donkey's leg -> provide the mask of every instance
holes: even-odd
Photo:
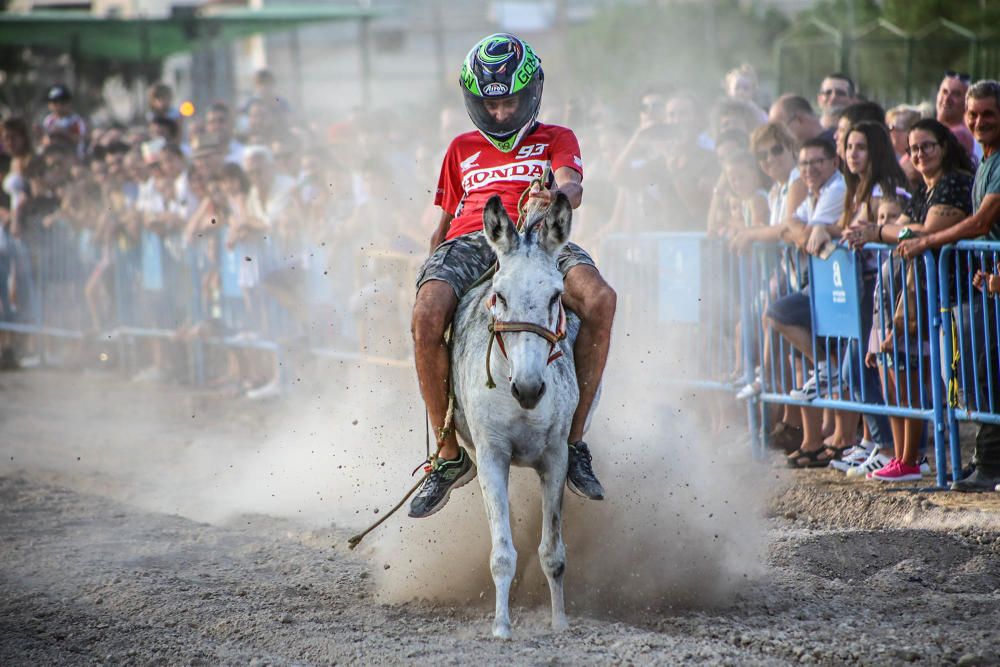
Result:
[[[513,546],[510,524],[508,489],[508,483],[510,463],[509,455],[487,446],[478,453],[479,478],[492,538],[492,545],[490,566],[495,586],[495,617],[493,625],[493,636],[508,640],[511,636],[511,630],[509,610],[509,593],[516,566],[516,552]]]
[[[569,628],[564,608],[564,593],[565,547],[562,535],[562,521],[561,512],[567,465],[567,448],[562,446],[562,439],[554,446],[550,447],[544,468],[539,471],[542,494],[542,534],[538,552],[541,565],[550,589],[551,603],[551,623],[554,631],[561,631]]]

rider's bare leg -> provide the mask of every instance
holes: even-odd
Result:
[[[444,422],[448,405],[448,392],[450,372],[449,352],[444,336],[454,314],[458,300],[452,287],[444,281],[432,280],[423,284],[418,291],[413,311],[411,329],[414,341],[416,369],[421,393],[426,406],[435,437]],[[443,459],[456,459],[459,455],[457,439],[453,429],[445,438],[439,454]]]
[[[565,276],[564,305],[576,313],[581,319],[581,325],[574,347],[575,364],[580,394],[579,402],[573,418],[569,435],[569,442],[577,442],[583,438],[585,424],[601,380],[609,352],[612,324],[616,307],[616,293],[604,280],[596,268],[585,264],[578,264],[570,269]]]

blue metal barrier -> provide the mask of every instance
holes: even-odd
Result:
[[[129,374],[142,364],[144,340],[183,346],[191,384],[203,385],[208,377],[206,367],[213,349],[256,350],[279,355],[278,366],[290,345],[319,356],[389,365],[410,365],[408,337],[396,335],[369,340],[360,318],[384,315],[356,294],[375,271],[380,279],[377,298],[391,303],[392,332],[407,329],[400,310],[408,301],[422,258],[397,252],[355,251],[348,248],[325,248],[325,244],[269,237],[254,243],[227,249],[224,229],[215,230],[185,244],[177,233],[165,237],[144,229],[136,239],[119,227],[105,240],[89,229],[78,230],[60,219],[26,241],[3,235],[0,251],[0,331],[31,336],[32,354],[37,350],[45,363],[49,339],[76,339],[85,344],[116,344],[118,368]],[[389,337],[396,343],[390,350],[382,349]]]
[[[940,258],[939,289],[941,294],[942,334],[946,353],[944,369],[948,390],[947,421],[951,444],[951,457],[953,472],[961,470],[958,421],[1000,424],[1000,300],[973,286],[975,272],[996,273],[1000,270],[1000,242],[964,241],[942,249]]]
[[[943,422],[943,393],[940,370],[938,285],[921,277],[938,275],[934,255],[927,252],[919,263],[893,258],[891,246],[871,245],[858,254],[839,246],[827,259],[808,257],[809,271],[804,270],[805,259],[791,247],[755,246],[749,278],[753,302],[749,318],[761,319],[771,303],[785,296],[801,302],[803,296],[793,296],[798,290],[809,299],[809,318],[800,325],[809,332],[811,358],[825,360],[829,368],[841,369],[841,382],[818,382],[818,396],[810,401],[792,396],[794,370],[813,365],[806,358],[806,350],[796,350],[782,336],[766,331],[758,350],[762,365],[760,402],[855,411],[870,417],[876,415],[925,420],[933,424],[938,486],[944,486],[946,465]],[[881,387],[872,384],[870,371],[866,370],[866,357],[878,362]],[[910,292],[905,289],[907,272],[916,272],[910,281],[928,285]],[[880,347],[889,336],[895,341],[886,349]]]
[[[616,322],[634,335],[653,335],[662,345],[660,351],[671,371],[657,381],[665,384],[731,393],[752,375],[755,341],[760,329],[749,319],[751,281],[745,280],[747,259],[730,253],[727,241],[697,233],[650,232],[637,234],[613,234],[604,239],[598,254],[598,263],[603,274],[619,295]],[[747,405],[747,419],[750,424],[751,448],[755,457],[763,457],[757,408]]]

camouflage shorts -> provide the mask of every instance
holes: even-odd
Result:
[[[483,232],[480,231],[459,236],[442,243],[426,261],[419,272],[416,286],[418,290],[427,282],[433,280],[444,281],[452,287],[459,298],[496,262],[496,255],[488,243]],[[584,250],[574,243],[566,243],[556,261],[564,277],[570,269],[579,264],[595,266],[594,261]]]

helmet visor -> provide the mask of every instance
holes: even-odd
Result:
[[[541,81],[537,78],[512,96],[479,97],[463,87],[465,105],[471,119],[478,129],[495,138],[503,139],[517,132],[532,120],[537,112],[541,96]]]

